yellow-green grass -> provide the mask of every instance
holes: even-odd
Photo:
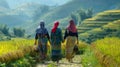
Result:
[[[15,38],[9,41],[0,41],[0,62],[10,62],[10,61],[18,59],[25,56],[25,54],[29,53],[34,51],[34,40],[32,39],[33,40],[27,39],[29,40],[25,39],[19,38]],[[79,47],[81,49],[85,48],[87,46],[86,43],[84,43],[80,41],[79,44],[77,44]],[[65,48],[66,50],[65,46],[66,48],[66,42],[62,43],[62,44],[61,48],[62,46],[62,51],[64,55],[65,53]],[[50,57],[51,47],[49,41],[48,44],[48,54]]]
[[[119,31],[120,27],[120,18],[119,20],[112,22],[111,22],[108,24],[103,26],[104,29],[108,28],[113,29],[118,29]]]
[[[81,56],[81,60],[83,67],[103,67],[103,65],[99,63],[99,62],[95,55],[93,50],[90,49],[90,46],[88,46],[85,50],[84,54],[82,55]]]
[[[94,24],[90,23],[85,23],[80,25],[83,27],[84,27],[88,26],[86,27],[96,26],[100,26],[106,24],[104,23],[92,23]]]
[[[12,60],[15,60],[19,58],[24,57],[24,55],[34,50],[33,47],[33,40],[29,40],[16,38],[17,39],[13,39],[9,41],[0,41],[0,62],[8,62]]]
[[[24,47],[30,46],[34,44],[33,41],[34,40],[28,40],[22,39],[24,40],[20,39],[17,39],[15,40],[16,39],[9,41],[1,41],[0,44],[0,55],[6,54],[6,53],[15,51],[23,48]]]
[[[106,11],[102,12],[104,13],[100,13],[97,15],[116,15],[120,14],[120,10],[110,10]]]
[[[87,32],[90,33],[95,34],[100,33],[104,31],[100,28],[96,28],[94,29],[93,29],[90,31]]]
[[[96,20],[94,19],[93,21],[94,16],[93,18],[86,19],[85,22],[84,20],[82,24],[86,23],[84,24],[88,23],[86,24],[102,24],[100,23],[105,24],[111,21],[108,20],[104,21]]]
[[[78,35],[80,33],[84,33],[85,31],[81,29],[82,30],[78,30]]]
[[[108,10],[110,11],[105,11],[97,14],[94,18],[97,20],[115,20],[120,19],[120,10]]]
[[[84,33],[83,33],[79,35],[81,37],[79,38],[87,37],[88,38],[90,34],[86,32]]]
[[[108,29],[109,29],[113,30],[111,29],[115,30],[119,30],[120,28],[120,20],[116,20],[118,21],[110,22],[108,24],[104,25],[100,28],[96,28],[86,32],[89,33],[96,34],[99,33],[104,33],[105,31],[103,30]],[[84,34],[84,33],[83,32],[83,34]]]
[[[107,56],[110,56],[112,60],[113,59],[116,63],[120,64],[120,38],[114,37],[110,38],[106,38],[101,40],[97,40],[97,41],[93,43],[97,50],[98,50],[102,53]],[[105,57],[101,58],[104,59],[105,59]]]

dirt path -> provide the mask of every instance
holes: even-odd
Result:
[[[70,63],[64,58],[61,60],[60,61],[58,64],[51,61],[46,62],[43,64],[37,64],[37,66],[35,67],[83,67],[81,63],[81,59],[80,55],[76,55],[73,60],[73,63]]]

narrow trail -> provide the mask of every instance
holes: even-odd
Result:
[[[42,64],[41,63],[36,65],[36,67],[83,67],[81,63],[81,59],[80,55],[76,55],[73,60],[73,63],[70,63],[64,58],[61,60],[60,61],[58,64],[51,61],[46,62]]]

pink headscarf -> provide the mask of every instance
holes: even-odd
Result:
[[[58,27],[59,25],[59,21],[55,21],[53,28],[52,29],[53,34],[54,33]]]
[[[67,30],[72,31],[70,32],[76,33],[77,31],[76,26],[73,20],[71,20],[70,19],[69,24],[67,28]]]

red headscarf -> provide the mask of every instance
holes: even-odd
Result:
[[[58,27],[59,25],[59,21],[55,21],[53,28],[52,29],[53,34],[54,33]]]
[[[71,20],[70,19],[69,24],[67,28],[67,30],[72,31],[70,32],[76,33],[77,31],[76,25],[75,24],[73,20]]]

